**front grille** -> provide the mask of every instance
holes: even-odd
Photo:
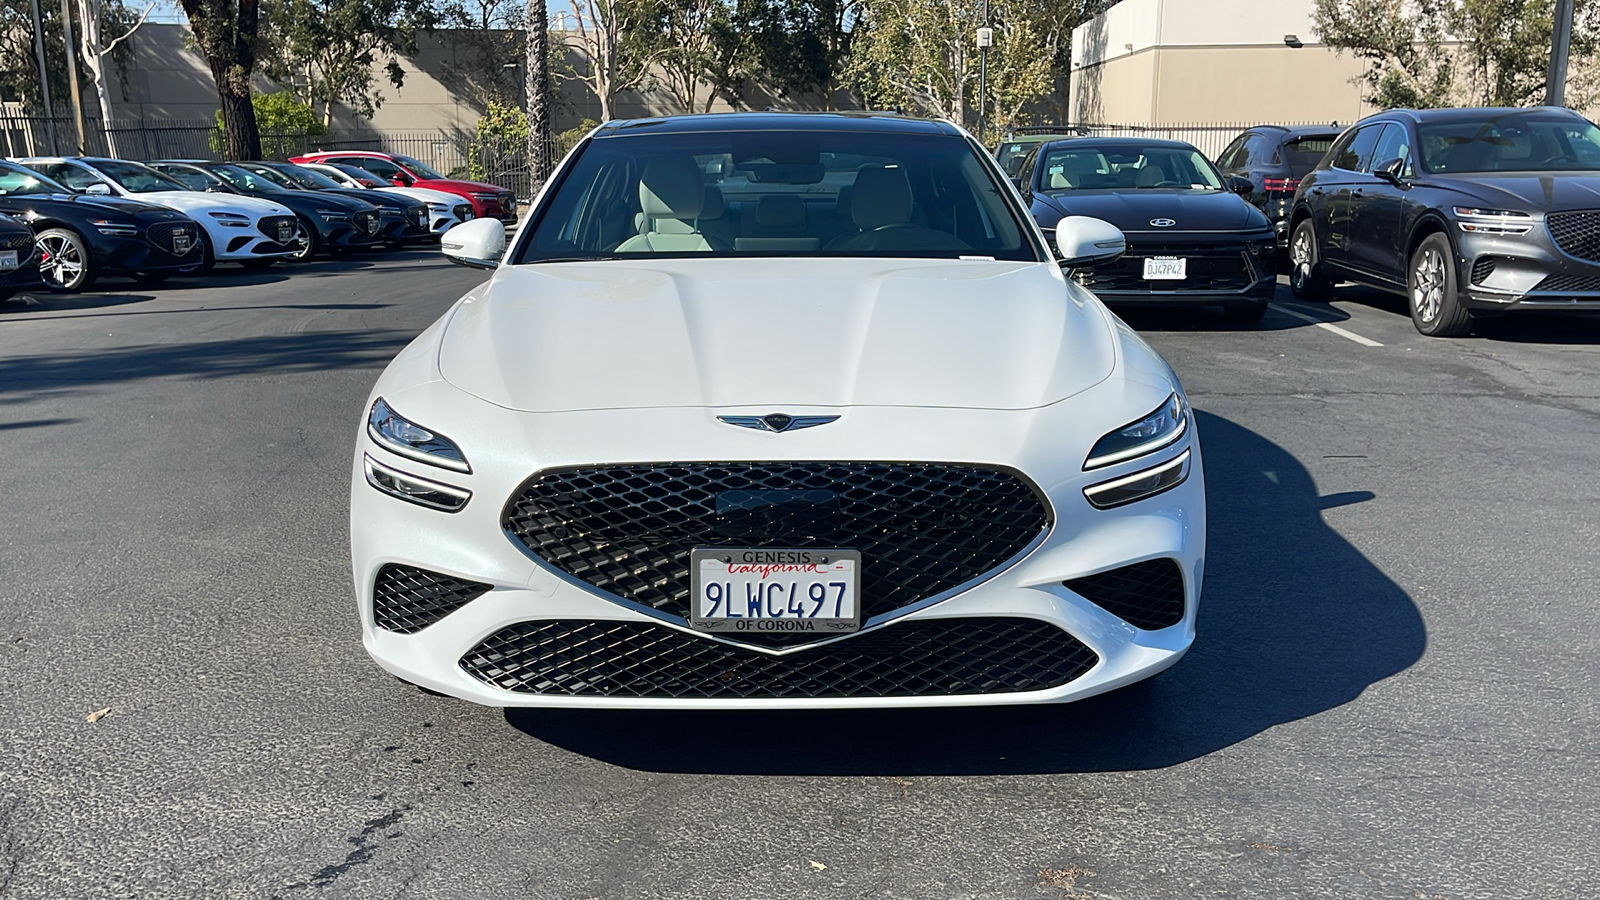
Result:
[[[1250,288],[1256,276],[1247,262],[1243,248],[1177,244],[1155,245],[1130,243],[1127,255],[1112,263],[1076,271],[1075,276],[1081,285],[1095,292],[1122,293],[1176,292],[1237,292]],[[1182,280],[1148,280],[1143,277],[1144,259],[1148,257],[1176,257],[1186,259],[1186,278]]]
[[[1471,284],[1481,284],[1495,271],[1497,264],[1497,258],[1492,256],[1480,256],[1473,263],[1470,274]]]
[[[1028,546],[1051,524],[1047,508],[1032,485],[1013,472],[953,464],[809,462],[801,463],[683,463],[558,470],[535,475],[508,502],[501,525],[537,557],[610,594],[681,617],[688,615],[690,549],[697,547],[834,547],[861,551],[863,610],[867,617],[884,614],[945,591],[996,569]],[[765,520],[747,521],[731,501],[755,491],[816,491],[837,496],[802,515],[773,514]]]
[[[1185,608],[1183,577],[1179,565],[1172,559],[1156,559],[1065,582],[1064,586],[1138,628],[1148,630],[1168,627],[1181,621]]]
[[[1571,256],[1590,261],[1600,261],[1600,211],[1584,211],[1580,212],[1551,213],[1546,215],[1546,224],[1555,242],[1560,249]]]
[[[499,193],[497,198],[502,208],[506,213],[510,213],[515,210],[516,200],[514,193],[509,191]]]
[[[353,224],[358,231],[369,236],[377,234],[379,227],[379,214],[374,211],[363,211],[355,213],[352,217]]]
[[[175,253],[173,241],[174,234],[187,233],[190,238],[189,250],[197,245],[195,227],[186,223],[176,222],[158,222],[148,226],[146,230],[147,240],[156,247],[168,253]]]
[[[0,250],[14,250],[19,252],[19,259],[26,259],[34,250],[35,238],[31,231],[21,231],[12,233],[0,233]]]
[[[429,211],[427,206],[423,205],[409,207],[408,214],[410,219],[416,226],[426,229],[427,227]]]
[[[374,620],[380,628],[403,634],[412,634],[425,628],[491,589],[490,585],[466,580],[422,569],[388,563],[380,568],[375,580],[373,595]]]
[[[1545,292],[1600,292],[1600,277],[1581,275],[1564,275],[1559,274],[1549,276],[1542,280],[1533,290]]]
[[[655,698],[815,698],[945,696],[1044,690],[1068,683],[1094,668],[1099,656],[1070,634],[1043,621],[1019,618],[971,618],[904,622],[777,658],[754,650],[708,640],[650,623],[561,620],[517,623],[490,635],[461,658],[461,669],[491,686],[520,693],[565,696]]]
[[[262,218],[258,224],[259,231],[269,239],[279,243],[286,243],[293,235],[298,223],[294,216],[268,216]],[[280,231],[280,225],[286,225],[290,236],[284,239]]]
[[[473,217],[473,207],[469,204],[459,204],[454,206],[452,211],[455,218],[460,221],[466,221]]]

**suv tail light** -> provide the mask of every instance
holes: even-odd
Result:
[[[1268,177],[1263,179],[1263,190],[1269,191],[1295,192],[1299,186],[1299,179],[1291,178],[1274,178]]]

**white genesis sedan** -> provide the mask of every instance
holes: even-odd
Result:
[[[562,162],[509,249],[498,221],[477,219],[446,232],[442,248],[455,261],[493,271],[389,364],[363,409],[351,489],[353,569],[365,647],[384,669],[413,684],[487,705],[655,708],[837,708],[1061,702],[1144,679],[1178,661],[1193,641],[1205,542],[1205,505],[1195,421],[1171,367],[1062,269],[1114,260],[1124,249],[1120,232],[1097,219],[1067,218],[1056,231],[1055,254],[994,161],[971,137],[950,124],[880,115],[742,113],[612,123],[595,130]]]

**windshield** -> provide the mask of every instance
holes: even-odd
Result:
[[[214,186],[223,185],[222,180],[198,167],[190,165],[157,163],[152,166],[165,175],[186,185],[190,190],[205,191]]]
[[[820,131],[741,131],[728,133],[644,134],[594,139],[586,143],[540,211],[519,262],[609,256],[667,257],[703,253],[727,256],[857,256],[954,258],[968,256],[1034,261],[1041,257],[1012,205],[970,144],[955,135]]]
[[[325,175],[325,174],[296,165],[252,167],[267,177],[275,177],[280,181],[292,184],[304,189],[340,189],[344,186]]]
[[[371,187],[384,187],[390,185],[387,181],[375,174],[361,167],[347,164],[341,164],[334,167],[339,171],[350,177],[359,183]]]
[[[424,179],[439,180],[447,180],[447,176],[440,174],[435,170],[415,159],[406,156],[394,155],[394,159],[409,169],[415,175]]]
[[[1327,153],[1338,138],[1338,134],[1327,134],[1292,138],[1284,142],[1281,151],[1282,161],[1295,177],[1302,177],[1312,171]]]
[[[1196,148],[1173,144],[1142,145],[1127,142],[1107,143],[1075,141],[1048,149],[1040,163],[1040,189],[1045,191],[1146,189],[1159,188],[1214,191],[1223,190],[1220,175]]]
[[[5,163],[0,163],[0,196],[44,195],[53,194],[72,194],[72,190],[26,168]]]
[[[185,191],[190,189],[185,185],[158,172],[143,164],[117,160],[98,160],[93,163],[94,168],[131,193],[142,193],[168,191]]]
[[[1503,171],[1600,171],[1600,130],[1588,121],[1574,115],[1537,111],[1496,115],[1480,120],[1425,122],[1419,125],[1423,169],[1431,173],[1477,173]]]
[[[280,181],[265,174],[236,165],[223,164],[210,167],[210,171],[235,187],[245,191],[273,191],[284,190],[286,179]]]

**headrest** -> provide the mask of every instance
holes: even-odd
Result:
[[[902,224],[910,221],[912,212],[912,196],[908,180],[902,168],[870,167],[858,170],[851,201],[852,219],[858,228],[868,230],[891,224]]]
[[[640,178],[639,191],[642,212],[649,218],[695,219],[701,214],[705,195],[701,170],[689,156],[653,160],[646,164]]]
[[[1137,187],[1153,187],[1162,182],[1169,180],[1163,170],[1153,161],[1147,161],[1146,165],[1140,168],[1137,180]]]
[[[835,214],[837,218],[847,221],[852,221],[851,205],[853,192],[853,186],[845,185],[840,188],[835,205]]]
[[[806,221],[805,203],[798,196],[785,194],[776,194],[761,196],[756,209],[756,224],[764,229],[786,229],[803,228]]]
[[[719,186],[707,186],[704,190],[703,206],[698,218],[702,220],[715,219],[721,217],[725,210],[724,198]]]

